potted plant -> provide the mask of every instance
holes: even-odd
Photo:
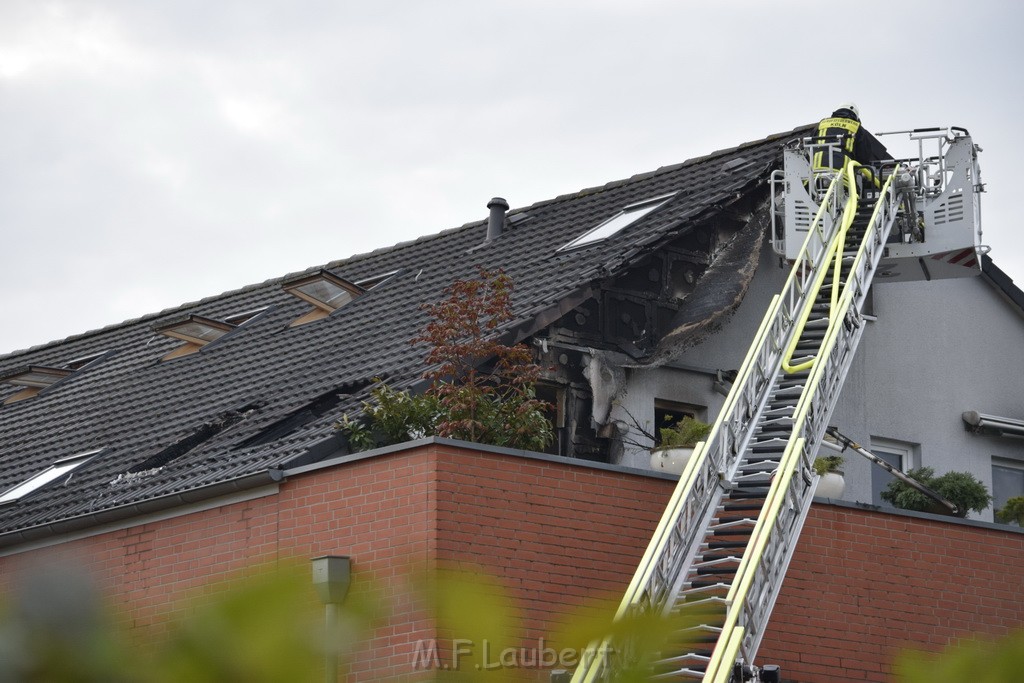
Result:
[[[813,463],[813,467],[819,476],[814,495],[818,497],[829,498],[840,498],[844,492],[845,482],[844,474],[841,469],[845,459],[840,455],[818,456]]]
[[[1015,523],[1019,526],[1024,527],[1024,496],[1017,496],[1007,500],[1003,507],[995,511],[995,516],[998,521],[1005,524]]]
[[[973,475],[967,472],[948,472],[940,476],[936,476],[932,467],[920,467],[908,471],[907,474],[956,505],[958,509],[956,516],[965,518],[971,510],[981,512],[991,504],[992,498],[984,484]],[[882,499],[901,509],[944,514],[950,514],[946,508],[922,493],[899,480],[893,480],[881,494]]]
[[[682,420],[673,425],[659,429],[661,440],[660,444],[652,449],[650,462],[652,469],[677,474],[681,474],[686,464],[692,455],[696,444],[706,438],[711,430],[711,425],[685,415]]]

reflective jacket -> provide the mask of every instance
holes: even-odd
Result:
[[[832,169],[837,171],[842,169],[846,158],[862,161],[855,153],[855,146],[858,139],[861,125],[856,119],[835,115],[822,120],[818,125],[815,142],[819,144],[834,142],[836,137],[840,138],[839,147],[823,148],[816,152],[814,158],[814,170]]]

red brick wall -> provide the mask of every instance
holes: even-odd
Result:
[[[524,612],[528,639],[547,635],[567,608],[601,596],[620,596],[625,589],[667,502],[674,483],[665,480],[538,460],[508,457],[484,457],[471,451],[449,448],[438,454],[438,560],[454,566],[478,566],[500,578]]]
[[[407,581],[410,571],[424,567],[435,552],[435,456],[429,448],[362,461],[299,476],[282,484],[278,494],[104,534],[0,559],[0,575],[9,580],[19,566],[71,554],[75,563],[90,572],[122,607],[134,626],[157,627],[196,589],[233,576],[252,564],[297,558],[305,560],[325,554],[352,555],[356,577],[372,575],[377,592],[393,611],[400,624],[379,628],[366,648],[374,655],[356,660],[351,681],[377,681],[384,675],[408,674],[412,641],[433,636],[431,625],[415,606]]]
[[[810,513],[759,653],[761,662],[781,664],[785,678],[800,681],[889,681],[893,657],[906,648],[939,650],[972,633],[999,636],[1024,624],[1024,534],[828,505],[815,505]]]
[[[396,619],[376,631],[350,681],[368,681],[409,674],[415,640],[437,635],[407,586],[409,570],[435,564],[480,567],[495,575],[516,599],[525,619],[524,644],[549,634],[561,613],[590,597],[620,592],[627,583],[672,489],[672,482],[639,475],[476,451],[439,443],[300,475],[283,482],[279,494],[0,558],[0,575],[7,577],[20,562],[72,551],[125,606],[134,625],[160,624],[188,593],[259,561],[337,554],[352,555],[356,579],[373,574],[379,597],[392,606]],[[999,634],[1024,623],[1024,535],[1003,531],[818,504],[812,510],[760,653],[760,661],[780,664],[787,680],[885,680],[893,654],[907,646],[937,649],[969,633]],[[538,680],[538,672],[524,672],[524,680]]]

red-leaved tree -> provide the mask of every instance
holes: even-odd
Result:
[[[423,306],[432,318],[423,333],[413,341],[431,345],[426,361],[433,368],[424,375],[433,382],[427,393],[439,401],[442,415],[436,426],[436,435],[476,442],[541,451],[552,439],[552,426],[545,414],[546,403],[536,398],[535,385],[540,373],[540,367],[533,362],[530,349],[523,344],[507,345],[498,338],[501,326],[513,319],[511,278],[502,271],[490,271],[480,268],[476,279],[457,280],[444,290],[445,298],[440,302]]]

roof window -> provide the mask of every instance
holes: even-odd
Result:
[[[57,460],[47,469],[33,476],[26,481],[4,492],[0,497],[0,504],[15,502],[55,480],[70,474],[74,470],[100,454],[105,449],[98,449]]]
[[[235,314],[225,317],[224,322],[234,326],[240,326],[255,318],[270,309],[268,305],[263,307]]]
[[[32,365],[25,368],[20,368],[0,378],[0,382],[23,388],[22,390],[10,396],[5,400],[4,405],[36,396],[39,392],[45,389],[71,374],[74,370],[65,368],[58,368],[36,365]]]
[[[64,367],[73,371],[81,369],[99,359],[105,356],[110,352],[107,351],[103,351],[91,354],[86,356],[80,357],[68,362]]]
[[[185,318],[176,320],[154,327],[154,331],[169,337],[185,341],[186,344],[173,350],[160,360],[168,360],[197,352],[204,346],[220,338],[238,326],[227,322],[194,315],[190,315]]]
[[[363,287],[348,281],[325,270],[321,270],[315,274],[288,281],[283,284],[285,291],[313,305],[315,309],[292,322],[291,327],[321,319],[343,306],[366,291]]]
[[[401,271],[397,269],[391,271],[355,281],[355,284],[365,290],[370,290],[388,280],[389,280]]]
[[[563,251],[573,249],[606,239],[616,234],[622,230],[660,207],[676,194],[672,193],[634,203],[626,206],[618,213],[564,246],[560,247],[557,251]]]

